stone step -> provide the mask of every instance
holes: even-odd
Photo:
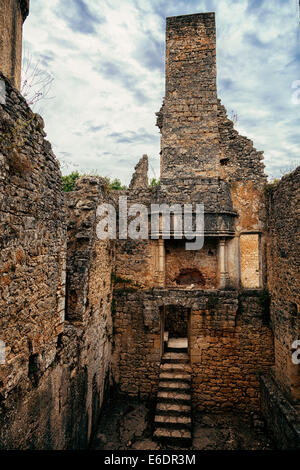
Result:
[[[161,372],[159,377],[160,381],[180,381],[188,383],[190,383],[191,379],[191,374],[187,372],[180,372],[172,371],[170,372]]]
[[[171,403],[175,402],[182,403],[190,403],[191,399],[191,395],[189,393],[185,393],[174,391],[163,391],[159,390],[157,396],[158,402],[166,402]]]
[[[167,346],[166,353],[174,352],[177,353],[182,353],[186,354],[188,353],[188,349],[186,348],[174,348]]]
[[[178,381],[173,382],[169,381],[160,381],[159,384],[159,390],[168,390],[172,391],[175,390],[179,391],[183,393],[190,393],[191,388],[189,383]]]
[[[188,347],[188,339],[186,338],[168,338],[168,346],[174,348],[183,348],[187,349]]]
[[[187,446],[191,445],[192,441],[191,436],[191,431],[187,429],[183,429],[179,430],[175,429],[160,428],[160,427],[155,430],[154,434],[154,438],[160,441],[180,446]]]
[[[179,363],[184,364],[189,362],[189,358],[187,354],[185,353],[178,353],[172,352],[168,352],[164,354],[162,358],[162,363],[172,363],[177,364]]]
[[[187,428],[190,429],[191,427],[191,420],[190,416],[172,416],[156,414],[154,422],[157,427],[163,427],[175,429],[183,429]]]
[[[177,372],[182,373],[180,372],[187,373],[191,373],[191,368],[189,364],[187,363],[182,364],[180,363],[165,363],[160,365],[160,372]]]
[[[169,338],[166,347],[166,351],[163,355],[160,368],[159,382],[156,411],[154,422],[155,431],[153,437],[160,442],[172,445],[175,447],[189,447],[192,443],[191,395],[191,385],[192,371],[189,360],[188,349],[188,342],[187,338]]]
[[[188,351],[188,340],[185,338],[172,338],[168,340],[167,347],[167,352],[187,353]]]
[[[191,412],[191,406],[188,404],[175,403],[159,402],[161,403],[157,403],[156,412],[157,414],[161,415],[176,416],[180,415],[181,416],[190,416]]]

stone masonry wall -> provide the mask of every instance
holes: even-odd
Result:
[[[170,178],[179,170],[181,178],[195,176],[214,177],[218,175],[219,165],[219,138],[217,120],[216,53],[216,44],[215,15],[211,13],[180,16],[167,18],[166,35],[166,95],[159,122],[162,134],[162,144],[161,177]]]
[[[0,73],[0,79],[6,84],[6,103],[0,106],[0,158],[1,170],[0,190],[1,198],[0,221],[1,227],[0,290],[0,302],[1,320],[0,337],[6,346],[6,363],[0,366],[0,396],[3,407],[1,417],[4,413],[7,398],[17,390],[18,396],[24,397],[35,376],[45,373],[54,361],[58,335],[63,331],[64,313],[65,270],[65,250],[66,238],[64,206],[59,165],[51,149],[51,144],[44,139],[43,122],[40,116],[33,114],[22,97],[13,89],[8,81]],[[1,432],[5,432],[5,428],[1,427]]]
[[[285,177],[268,189],[268,239],[267,250],[268,272],[268,287],[271,297],[271,313],[275,342],[275,376],[277,382],[290,399],[300,402],[300,365],[292,364],[292,343],[300,339],[300,294],[299,290],[300,276],[299,252],[300,248],[300,167]]]
[[[6,344],[6,359],[0,363],[0,449],[85,449],[95,429],[106,391],[109,387],[112,333],[111,310],[111,270],[114,254],[110,241],[98,241],[96,234],[96,207],[106,196],[103,181],[92,179],[80,180],[76,191],[66,197],[67,205],[65,209],[59,165],[45,137],[42,119],[31,112],[24,100],[1,74],[6,84],[6,105],[0,105],[0,190],[1,200],[0,223],[1,227],[0,288],[0,340]],[[65,286],[67,239],[68,243],[67,280],[67,314],[65,318]],[[66,228],[66,218],[68,227],[68,238]]]
[[[237,409],[247,412],[260,409],[260,392],[259,373],[269,370],[274,361],[273,342],[272,332],[265,318],[265,307],[261,305],[259,294],[255,293],[245,299],[238,299],[232,294],[223,293],[219,295],[211,296],[208,302],[201,309],[193,310],[191,314],[190,337],[190,351],[193,374],[192,388],[195,406],[201,410],[212,409],[218,411],[226,409]]]
[[[147,288],[159,286],[158,271],[158,241],[149,239],[138,239],[134,240],[129,237],[126,239],[118,239],[116,246],[115,265],[115,287],[124,287],[124,281],[131,287]],[[148,163],[144,156],[137,166],[137,170],[132,179],[135,183],[132,188],[126,191],[114,191],[113,196],[118,213],[119,201],[119,197],[127,197],[127,203],[128,209],[135,204],[142,204],[147,207],[150,215],[150,204],[155,201],[155,195],[158,189],[146,187],[147,175],[147,167]],[[135,217],[128,216],[128,226]],[[144,167],[144,172],[141,179],[140,168]],[[141,184],[144,180],[144,186],[135,187],[135,184]],[[119,229],[119,219],[118,221],[117,229]],[[150,235],[150,225],[148,225]]]
[[[261,385],[261,408],[268,426],[272,433],[278,449],[285,450],[299,450],[300,446],[300,438],[299,409],[292,405],[288,399],[284,396],[278,387],[274,378],[268,373],[261,375],[260,379]]]
[[[192,372],[193,405],[200,409],[219,411],[226,409],[238,409],[244,411],[258,410],[260,406],[260,387],[258,377],[259,372],[268,371],[274,360],[272,332],[268,324],[268,319],[265,314],[265,306],[258,291],[248,292],[247,298],[239,298],[236,292],[215,291],[179,290],[174,289],[130,292],[125,289],[115,292],[114,311],[113,317],[115,334],[114,338],[113,367],[114,378],[122,391],[134,396],[146,396],[155,398],[158,382],[158,371],[162,350],[162,339],[163,307],[173,305],[190,309],[188,334]]]
[[[266,219],[265,210],[265,200],[264,187],[266,183],[266,175],[264,174],[263,153],[255,149],[251,140],[246,137],[240,135],[234,128],[234,123],[227,116],[225,108],[218,99],[218,124],[220,144],[220,174],[221,178],[229,182],[230,186],[233,205],[239,216],[236,222],[236,233],[253,231],[260,232],[264,232]]]
[[[266,278],[265,259],[265,239],[264,235],[266,221],[264,188],[267,180],[264,174],[263,153],[255,149],[251,140],[239,134],[234,128],[234,123],[227,117],[226,110],[217,97],[216,68],[216,41],[215,18],[213,13],[207,13],[167,18],[166,35],[166,85],[165,96],[161,110],[157,115],[157,124],[161,132],[161,184],[159,199],[169,203],[204,203],[206,235],[234,236],[234,240],[227,243],[230,266],[230,284],[238,288],[263,288]],[[249,234],[248,238],[239,239],[244,234]],[[250,237],[255,238],[253,243]]]
[[[245,288],[257,288],[265,286],[266,274],[265,244],[266,216],[266,208],[265,193],[266,175],[264,174],[263,153],[255,149],[251,140],[239,134],[234,128],[234,123],[227,116],[225,108],[218,99],[218,124],[220,140],[220,177],[229,183],[233,207],[238,216],[235,220],[235,237],[239,241],[241,286]]]
[[[299,287],[300,281],[299,277],[300,221],[300,167],[293,172],[267,187],[267,205],[268,227],[267,250],[267,281],[270,297],[270,311],[272,327],[274,335],[275,357],[275,365],[272,369],[261,376],[261,408],[267,423],[273,434],[279,449],[300,449],[300,417],[299,413],[300,393],[300,365],[292,362],[292,354],[299,360],[299,347],[293,348],[293,343],[300,340],[300,329],[299,310],[300,304]]]
[[[0,0],[0,71],[12,81],[13,85],[20,89],[21,79],[22,47],[22,27],[29,10],[29,0]]]
[[[154,316],[153,321],[147,321],[144,314],[145,309],[144,300],[144,295],[139,291],[133,291],[126,289],[114,290],[113,315],[114,337],[113,357],[112,366],[114,380],[120,391],[131,396],[136,396],[142,398],[150,397],[154,398],[157,391],[160,361],[161,355],[161,339],[160,316],[159,312]]]
[[[39,362],[39,370],[46,370],[55,357],[57,336],[62,332],[64,319],[65,257],[66,234],[64,204],[59,165],[51,149],[50,143],[44,138],[43,121],[29,109],[24,99],[13,90],[7,80],[0,74],[6,85],[6,105],[0,105],[0,133],[1,178],[0,183],[1,205],[0,213],[1,233],[1,285],[0,303],[1,319],[0,337],[6,344],[6,365],[1,366],[1,393],[5,398],[11,390],[23,382],[26,387],[30,360],[34,358]]]

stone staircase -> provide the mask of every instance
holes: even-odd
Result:
[[[188,347],[188,342],[186,338],[177,339],[173,338],[167,340],[167,344],[166,351],[163,356],[160,369],[159,386],[157,397],[157,403],[154,424],[155,425],[154,438],[158,441],[180,447],[189,447],[192,442],[191,400],[191,369],[189,364]]]

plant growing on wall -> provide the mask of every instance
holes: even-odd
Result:
[[[68,175],[64,176],[62,176],[63,190],[63,191],[67,192],[75,190],[74,189],[76,180],[80,177],[80,175],[78,171],[74,171]]]
[[[152,178],[149,185],[151,187],[155,187],[160,185],[160,180],[155,178]]]

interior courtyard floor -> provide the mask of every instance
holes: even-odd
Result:
[[[159,443],[152,439],[153,427],[154,404],[122,396],[114,396],[107,404],[100,418],[97,430],[90,446],[91,450],[156,450],[179,449],[173,446]],[[193,415],[193,443],[189,450],[272,450],[276,449],[271,437],[267,431],[262,417],[257,414],[246,415],[246,414],[230,412],[218,413],[202,412],[196,411]]]

